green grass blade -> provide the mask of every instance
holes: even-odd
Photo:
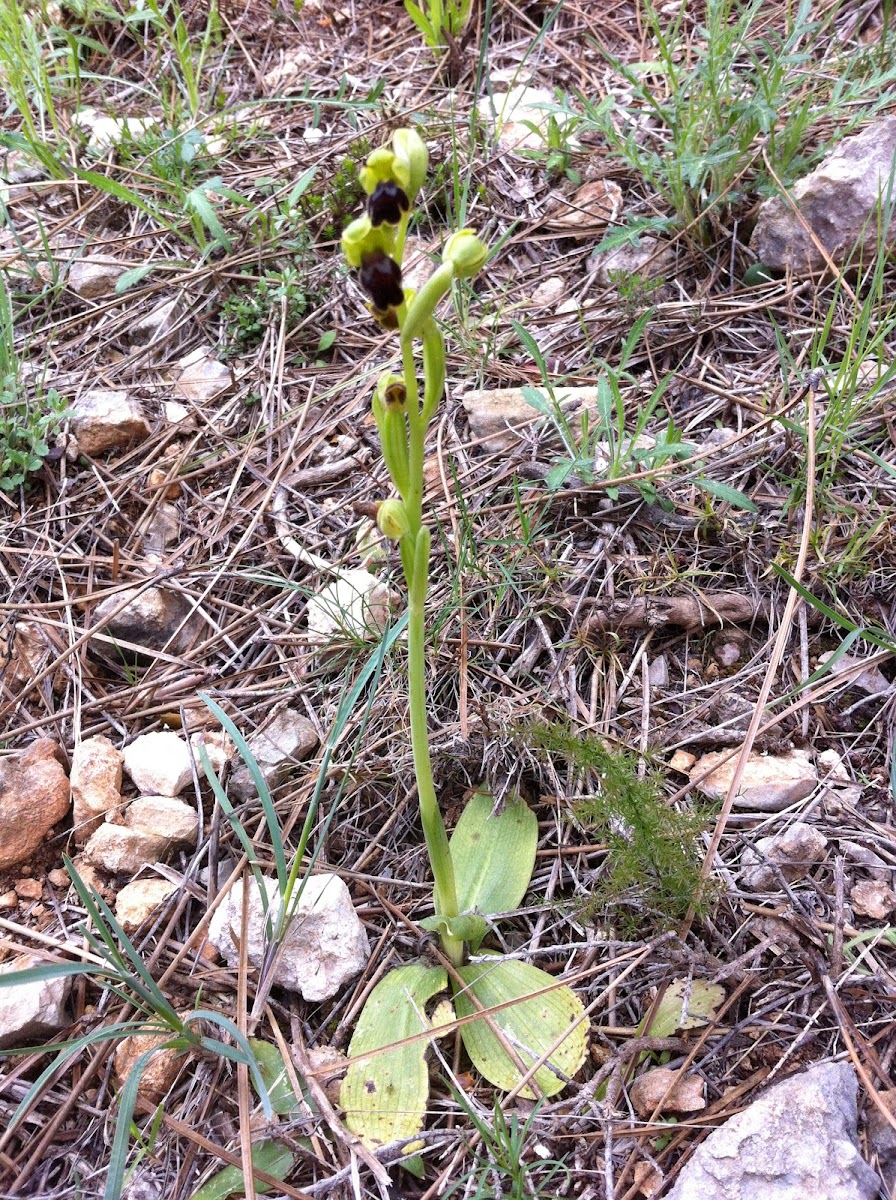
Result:
[[[237,1044],[238,1052],[220,1042],[211,1042],[211,1039],[202,1039],[212,1044],[216,1052],[235,1061],[244,1063],[249,1069],[255,1089],[260,1099],[266,1118],[271,1121],[275,1112],[261,1071],[248,1041],[231,1019],[211,1010],[199,1009],[189,1014],[184,1023],[188,1025],[197,1020],[205,1020],[217,1025],[226,1031]]]
[[[200,692],[198,696],[216,717],[237,748],[248,770],[256,791],[264,815],[275,863],[280,895],[284,894],[288,872],[285,852],[275,807],[267,784],[245,738],[224,710],[208,693]],[[225,796],[222,805],[231,823],[237,823],[233,808]],[[220,783],[209,774],[210,768],[203,762],[207,777],[219,796]],[[256,857],[253,848],[250,854],[250,861]],[[241,841],[245,849],[246,843],[241,836]]]

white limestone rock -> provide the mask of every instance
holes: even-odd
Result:
[[[128,884],[119,891],[115,903],[115,914],[126,933],[132,933],[139,929],[166,900],[177,891],[177,885],[165,879],[151,878],[136,881]]]
[[[263,729],[246,740],[247,744],[269,789],[273,789],[281,783],[297,764],[308,757],[317,747],[319,740],[317,732],[311,721],[294,709],[285,708]],[[256,786],[246,764],[241,764],[232,774],[229,786],[229,793],[241,801],[250,800],[256,793]]]
[[[521,388],[490,388],[470,390],[461,399],[469,421],[471,434],[488,453],[500,453],[517,447],[533,426],[541,421],[550,430],[550,419],[526,399]],[[577,422],[582,412],[597,415],[597,388],[593,386],[553,388],[556,400],[567,419]]]
[[[153,586],[145,587],[136,586],[110,595],[99,602],[93,612],[93,624],[99,630],[90,644],[109,652],[111,643],[129,643],[118,647],[121,654],[131,659],[150,658],[162,651],[172,654],[182,653],[191,647],[201,632],[203,620],[193,609],[186,596],[170,588]]]
[[[759,839],[756,843],[755,849],[747,848],[742,857],[743,874],[742,881],[745,887],[757,891],[773,891],[781,889],[781,877],[790,884],[806,877],[812,866],[824,860],[827,850],[827,840],[816,827],[800,822],[794,822],[779,834]]]
[[[849,681],[849,686],[870,695],[874,695],[887,692],[890,687],[890,682],[877,666],[873,664],[862,668],[862,659],[849,655],[841,655],[831,665],[831,673],[836,676],[854,672]],[[835,651],[822,653],[818,659],[819,665],[823,665],[833,658]]]
[[[339,637],[370,639],[381,635],[389,622],[391,597],[390,589],[364,568],[341,569],[338,578],[308,600],[307,619],[309,632],[327,640]]]
[[[89,456],[96,456],[115,450],[126,449],[135,442],[145,440],[152,430],[144,415],[139,401],[131,397],[127,391],[111,389],[92,389],[81,394],[72,405],[71,422],[80,452]]]
[[[817,238],[835,265],[843,267],[858,242],[867,243],[870,253],[876,252],[879,237],[878,218],[882,199],[886,199],[896,153],[896,116],[891,115],[873,122],[861,132],[840,142],[816,170],[797,182],[789,192],[799,212],[795,212],[790,201],[775,196],[763,203],[751,238],[751,246],[762,265],[778,270],[790,269],[799,276],[828,269],[826,259],[815,243]],[[891,221],[886,233],[891,244],[896,237],[896,227]]]
[[[111,116],[98,113],[92,106],[86,106],[74,113],[72,123],[88,136],[86,151],[95,156],[100,156],[115,148],[126,138],[138,140],[144,137],[158,126],[158,120],[154,117],[120,116]]]
[[[336,995],[346,983],[363,969],[370,953],[367,935],[355,911],[346,884],[335,874],[319,874],[307,878],[295,915],[286,932],[273,975],[274,982],[290,990],[298,992],[308,1001],[321,1001]],[[243,882],[238,880],[216,911],[209,925],[208,938],[231,967],[239,962],[238,946],[241,927]],[[260,968],[266,951],[265,920],[258,885],[253,877],[249,882],[247,941],[248,962]],[[271,919],[275,921],[280,909],[280,899],[275,879],[265,879]]]
[[[497,133],[500,149],[516,151],[544,151],[547,147],[547,140],[551,114],[562,125],[567,118],[561,113],[557,113],[558,105],[555,97],[548,89],[519,85],[505,92],[495,91],[489,101],[490,115]],[[570,149],[577,149],[579,144],[575,136],[569,136],[567,143]]]
[[[178,795],[192,783],[193,773],[190,752],[186,741],[173,731],[158,731],[139,736],[124,750],[124,767],[139,790],[143,795],[172,797]]]
[[[809,754],[804,749],[794,749],[786,753],[777,755],[750,754],[734,803],[735,808],[754,811],[778,812],[809,796],[817,785],[817,774]],[[690,779],[695,782],[706,770],[711,773],[695,784],[701,792],[713,799],[724,801],[736,768],[737,755],[728,756],[730,751],[719,751],[702,756],[692,768]]]
[[[870,1200],[876,1200],[879,1184],[877,1173],[863,1160],[857,1141],[857,1082],[854,1068],[846,1063],[820,1063],[777,1084],[743,1111],[728,1119],[693,1150],[667,1200]]]
[[[595,251],[588,266],[594,273],[596,282],[603,287],[614,287],[620,277],[640,276],[647,279],[654,279],[665,275],[674,268],[675,255],[673,245],[649,235],[641,235],[636,246],[627,243],[622,246],[599,253]]]
[[[164,795],[140,796],[129,805],[124,815],[125,822],[128,827],[146,834],[163,836],[169,844],[195,846],[198,839],[198,818],[196,810],[184,801]]]
[[[60,978],[35,982],[0,986],[0,1049],[23,1046],[33,1042],[45,1040],[67,1025],[66,1001],[71,979]],[[26,954],[0,965],[0,976],[39,966],[41,962]]]
[[[79,845],[86,841],[92,832],[101,825],[107,814],[121,805],[122,764],[125,756],[104,736],[98,735],[84,739],[76,745],[72,754],[70,779],[73,802],[74,838]]]
[[[94,299],[113,294],[118,280],[128,268],[128,264],[108,255],[96,254],[82,257],[73,261],[70,265],[66,279],[66,284],[69,289],[83,299]]]
[[[168,849],[169,843],[165,835],[149,833],[128,826],[107,822],[99,827],[91,836],[84,848],[83,855],[88,864],[114,874],[135,875],[144,867],[160,860]]]
[[[209,349],[200,347],[181,359],[178,365],[179,369],[173,391],[176,398],[183,401],[199,403],[216,398],[232,388],[233,380],[230,369],[223,363],[217,360]]]

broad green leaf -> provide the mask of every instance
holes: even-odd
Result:
[[[495,957],[495,962],[473,962],[459,968],[459,974],[469,990],[457,991],[453,999],[458,1018],[473,1015],[477,1011],[469,992],[485,1010],[515,1000],[519,1002],[491,1014],[490,1018],[527,1069],[568,1032],[547,1063],[536,1071],[534,1079],[543,1094],[549,1096],[559,1092],[581,1067],[586,1056],[588,1024],[581,1001],[568,986],[557,987],[553,977],[528,963]],[[486,1019],[482,1018],[460,1027],[465,1048],[476,1067],[487,1080],[506,1091],[515,1087],[521,1078],[520,1070],[504,1049]],[[523,1097],[535,1099],[535,1091],[528,1085],[519,1092]],[[534,995],[547,987],[553,990]]]
[[[285,1179],[298,1157],[283,1141],[271,1140],[254,1144],[251,1149],[251,1160],[254,1167],[281,1180]],[[225,1200],[235,1194],[245,1195],[245,1179],[242,1169],[228,1165],[209,1180],[193,1194],[192,1200]],[[265,1193],[271,1190],[271,1186],[256,1177],[254,1190],[258,1193]]]
[[[476,911],[487,915],[511,911],[518,907],[528,887],[534,867],[538,836],[537,817],[516,791],[510,793],[499,813],[493,813],[494,799],[488,792],[478,791],[469,800],[450,839],[450,853],[454,865],[458,907],[464,913]]]
[[[668,1037],[680,1030],[695,1028],[705,1025],[714,1019],[715,1013],[726,997],[723,986],[700,979],[676,979],[667,988],[648,1029],[639,1026],[639,1033],[655,1037]]]
[[[694,481],[700,488],[714,496],[735,506],[755,513],[758,509],[752,499],[743,492],[729,485],[701,476]]]
[[[350,1065],[339,1092],[347,1127],[370,1147],[377,1147],[398,1139],[411,1137],[422,1129],[429,1089],[428,1071],[425,1059],[426,1038],[407,1045],[393,1048]],[[425,1004],[448,984],[444,968],[410,964],[393,970],[379,982],[368,997],[349,1046],[349,1058],[393,1045],[431,1027],[425,1013]]]
[[[301,1109],[303,1098],[307,1103],[312,1104],[308,1096],[296,1095],[280,1051],[276,1045],[256,1038],[249,1038],[248,1042],[256,1061],[267,1091],[274,1112],[280,1115],[288,1116]]]

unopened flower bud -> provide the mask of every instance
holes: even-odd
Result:
[[[456,232],[447,241],[443,250],[443,262],[451,263],[456,277],[468,278],[477,274],[487,260],[489,251],[487,247],[469,227]]]
[[[410,528],[406,509],[402,500],[395,498],[384,500],[379,506],[377,513],[377,525],[382,533],[391,540],[398,541],[408,533]]]
[[[394,157],[393,172],[395,177],[402,185],[412,201],[423,185],[428,165],[428,153],[425,143],[414,129],[404,128],[395,131],[392,138]]]

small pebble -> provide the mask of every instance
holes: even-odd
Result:
[[[39,900],[42,895],[42,886],[39,880],[22,878],[18,880],[15,885],[15,893],[21,898],[27,900]]]
[[[0,910],[5,911],[18,908],[18,898],[15,891],[8,891],[0,896]]]
[[[49,882],[55,887],[60,888],[68,888],[71,882],[68,873],[64,869],[58,868],[49,872],[47,877]]]

